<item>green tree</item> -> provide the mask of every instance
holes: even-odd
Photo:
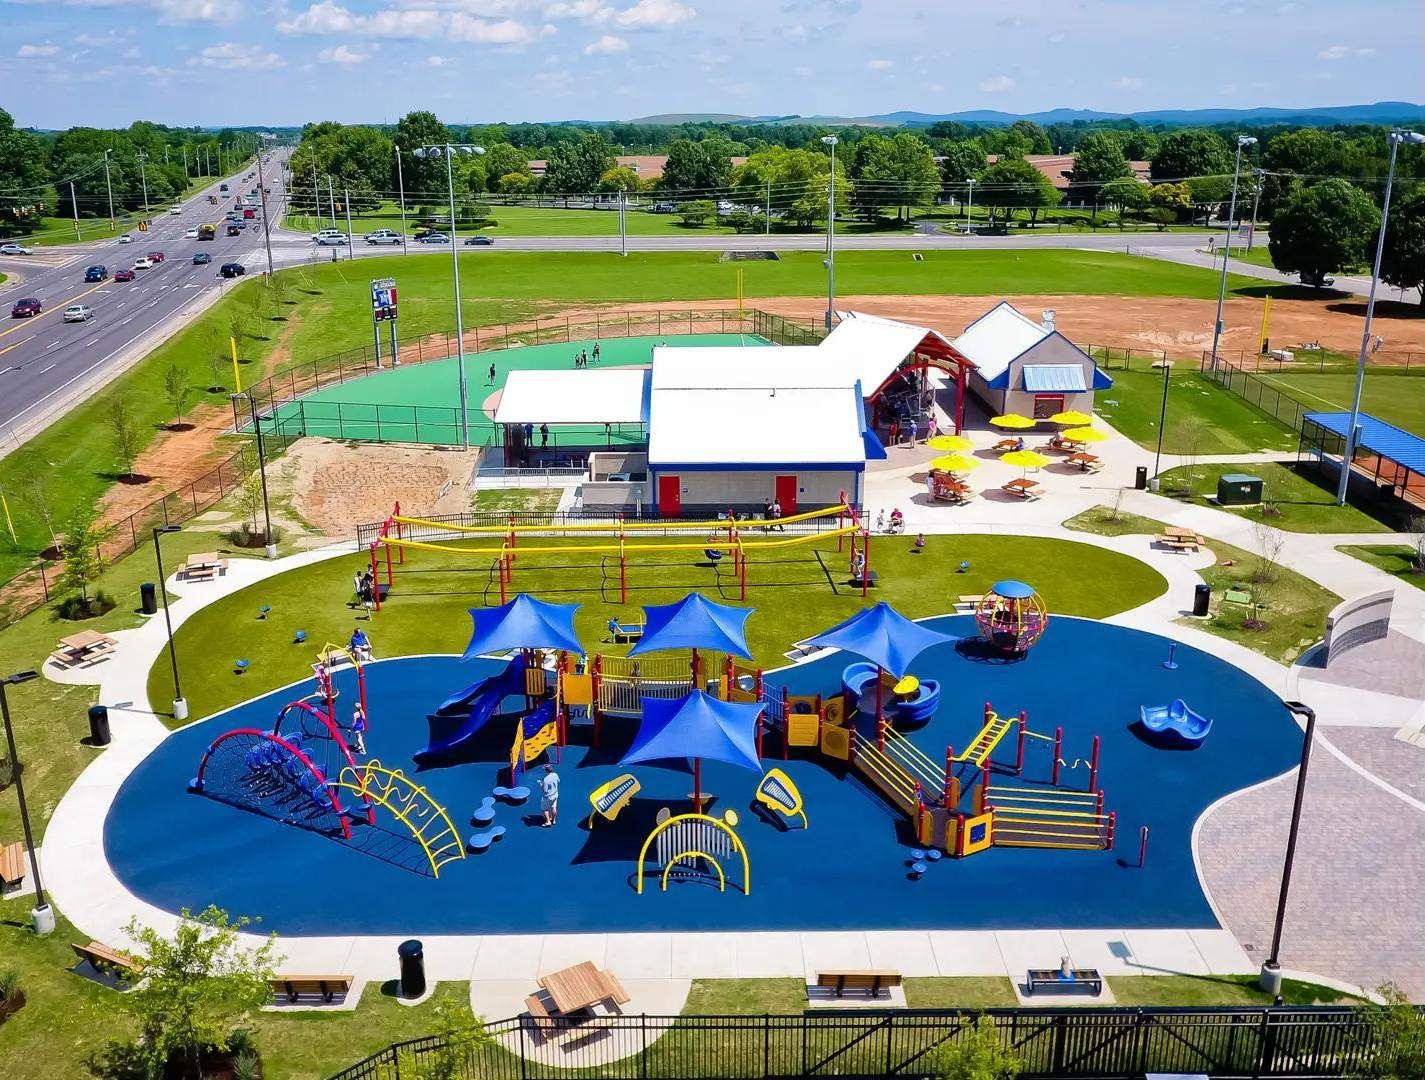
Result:
[[[1185,183],[1161,183],[1152,185],[1147,191],[1148,215],[1157,225],[1160,232],[1167,226],[1191,214],[1191,192]]]
[[[499,194],[510,196],[526,196],[533,192],[536,184],[531,174],[519,172],[510,172],[500,175],[496,188]]]
[[[872,133],[859,141],[853,151],[850,173],[853,179],[852,201],[870,217],[877,217],[887,208],[896,207],[899,218],[907,218],[912,207],[932,203],[939,188],[939,172],[929,147],[914,135],[902,132],[890,137]]]
[[[1124,219],[1130,212],[1144,210],[1148,204],[1148,185],[1132,176],[1113,179],[1099,189],[1099,200],[1118,211],[1120,230],[1124,225]]]
[[[942,1043],[934,1058],[934,1074],[937,1080],[1014,1080],[1024,1068],[1024,1064],[1013,1052],[1002,1045],[994,1019],[989,1016],[980,1016],[963,1024],[958,1034]]]
[[[182,427],[182,416],[193,389],[186,372],[179,364],[175,363],[168,367],[164,375],[164,392],[174,412],[174,418],[169,427],[176,430]],[[254,293],[260,297],[262,293]]]
[[[692,200],[680,204],[678,210],[678,216],[682,223],[691,227],[700,227],[716,217],[716,204],[711,200]]]
[[[1233,157],[1222,137],[1215,132],[1204,128],[1187,128],[1167,134],[1159,142],[1150,166],[1150,176],[1155,181],[1174,181],[1195,177],[1230,174],[1233,167]]]
[[[952,185],[957,187],[970,178],[976,177],[986,164],[986,156],[983,149],[978,142],[971,140],[949,144],[944,150],[940,165],[942,180],[948,186]]]
[[[9,233],[33,226],[44,211],[53,210],[56,193],[47,186],[48,173],[42,142],[33,134],[16,128],[11,114],[0,108],[0,191],[8,196],[0,202],[0,232]]]
[[[507,143],[493,143],[486,146],[486,153],[484,157],[485,168],[488,176],[502,178],[509,174],[514,173],[532,178],[528,157],[524,151]]]
[[[78,596],[82,602],[82,607],[87,608],[90,600],[88,589],[104,572],[106,564],[101,547],[110,530],[99,524],[97,508],[90,506],[79,506],[65,523],[63,531],[64,536],[60,554],[63,561],[61,576],[54,587],[56,592],[65,596]],[[86,610],[80,613],[86,615],[90,613]]]
[[[995,216],[1009,219],[1015,209],[1026,209],[1032,226],[1044,209],[1058,205],[1061,195],[1046,176],[1022,158],[1011,158],[998,161],[981,172],[975,188],[983,205],[987,206]]]
[[[452,141],[450,131],[432,111],[417,110],[400,117],[390,139],[401,148],[403,158],[402,167],[407,192],[413,194],[432,193],[445,190],[444,167],[440,159],[422,159],[414,156],[414,150],[429,145],[442,145]],[[380,186],[390,189],[395,189],[394,157],[392,158],[390,181]],[[301,177],[302,173],[295,160],[292,164],[293,176]],[[308,141],[304,132],[303,141]]]
[[[1322,287],[1327,275],[1356,267],[1365,261],[1373,235],[1379,227],[1380,213],[1368,196],[1345,180],[1332,178],[1302,189],[1289,197],[1273,219],[1269,244],[1269,250],[1274,267],[1282,272],[1298,274],[1303,284]]]
[[[1401,199],[1392,205],[1382,254],[1381,277],[1390,285],[1403,289],[1419,288],[1422,293],[1421,302],[1425,305],[1425,191]]]
[[[111,400],[105,420],[110,430],[116,459],[123,477],[133,477],[136,460],[140,449],[141,439],[137,419],[132,405],[127,397],[120,395]]]
[[[143,978],[125,993],[105,997],[105,1004],[123,1011],[136,1021],[141,1036],[131,1046],[158,1075],[197,1079],[202,1076],[202,1055],[209,1050],[228,1050],[241,1021],[271,1000],[270,981],[277,959],[274,935],[256,949],[243,948],[238,936],[251,922],[246,919],[229,920],[227,914],[212,905],[196,916],[184,908],[176,932],[169,936],[132,920],[124,929],[137,946],[133,956],[142,968]]]
[[[494,1044],[481,1019],[475,1016],[467,1008],[442,1001],[435,1007],[434,1048],[418,1055],[404,1055],[400,1062],[400,1076],[412,1076],[417,1080],[458,1080],[468,1075],[467,1064],[477,1052]]]
[[[1223,208],[1231,200],[1232,176],[1218,174],[1205,176],[1192,177],[1183,182],[1190,193],[1192,205],[1195,211],[1201,214],[1204,226],[1209,224],[1213,218],[1222,216]]]
[[[727,187],[731,171],[731,148],[726,141],[718,138],[695,141],[685,138],[675,140],[670,144],[660,183],[661,188],[672,193],[681,192],[700,194],[712,193]]]
[[[774,215],[779,213],[795,225],[804,228],[825,217],[827,198],[827,183],[830,166],[829,156],[816,150],[772,146],[751,154],[746,162],[733,170],[731,184],[740,199],[759,206],[764,206],[770,189],[770,204]],[[836,198],[837,213],[844,212],[850,197],[850,183],[845,179],[843,159],[837,159]]]
[[[1027,148],[1026,153],[1040,155],[1053,154],[1053,149],[1047,134],[1040,125],[1030,119],[1020,119],[1010,124],[1010,131],[1018,134],[1023,140]]]
[[[623,166],[616,166],[605,171],[599,178],[598,191],[605,193],[616,193],[620,191],[637,194],[641,188],[641,182],[638,174],[631,169]]]
[[[1261,204],[1265,217],[1270,218],[1293,192],[1318,177],[1340,175],[1349,171],[1349,144],[1340,134],[1319,129],[1306,128],[1279,132],[1269,139],[1262,151],[1261,162],[1265,173]]]
[[[1360,1080],[1419,1080],[1425,1076],[1425,1022],[1418,1010],[1398,988],[1388,985],[1380,990],[1383,1004],[1366,1006],[1366,1017],[1370,1026],[1369,1051],[1352,1075]]]
[[[1120,141],[1114,132],[1098,131],[1084,139],[1075,150],[1074,163],[1070,176],[1075,196],[1092,202],[1095,222],[1103,185],[1120,178],[1131,177],[1132,173]]]
[[[552,147],[547,158],[543,186],[546,191],[557,193],[587,193],[595,190],[602,175],[617,164],[616,153],[600,133],[589,132],[582,135],[577,142],[560,143]]]

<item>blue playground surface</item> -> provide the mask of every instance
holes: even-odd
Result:
[[[487,851],[444,865],[435,879],[419,848],[378,808],[376,828],[354,824],[347,842],[186,791],[207,743],[232,727],[270,728],[281,706],[314,690],[310,682],[274,692],[174,733],[131,773],[109,811],[104,832],[106,857],[123,883],[141,899],[170,911],[216,904],[231,913],[262,917],[262,929],[286,934],[547,933],[634,931],[1217,927],[1195,873],[1190,846],[1192,826],[1204,809],[1224,795],[1289,770],[1299,754],[1300,734],[1274,693],[1221,658],[1178,644],[1175,670],[1166,670],[1167,638],[1094,621],[1058,617],[1028,656],[1010,661],[973,648],[937,646],[921,655],[912,671],[943,688],[938,714],[908,736],[933,760],[967,746],[980,728],[986,701],[1003,717],[1026,711],[1032,732],[1064,727],[1064,760],[1086,759],[1093,734],[1102,736],[1100,785],[1119,822],[1115,851],[1071,851],[1001,847],[932,863],[917,880],[908,869],[913,844],[904,817],[840,765],[798,750],[785,764],[769,739],[767,767],[783,767],[803,794],[810,828],[782,831],[749,808],[759,774],[710,761],[702,763],[702,789],[714,795],[713,813],[735,807],[751,862],[750,894],[689,881],[633,892],[634,862],[661,806],[686,811],[692,768],[682,763],[619,767],[639,721],[605,718],[601,748],[588,748],[588,726],[575,723],[557,769],[562,781],[561,818],[556,828],[539,828],[538,795],[521,807],[498,803],[493,822],[507,830]],[[505,784],[515,717],[492,720],[465,751],[465,763],[417,769],[412,756],[428,742],[427,714],[457,689],[500,669],[497,661],[425,655],[368,664],[369,755],[415,776],[446,807],[463,837],[474,833],[470,818],[497,785]],[[1211,736],[1191,752],[1155,747],[1135,733],[1142,707],[1179,699],[1213,721]],[[797,693],[835,693],[851,656],[838,653],[768,675],[767,684]],[[589,791],[627,770],[638,776],[643,789],[613,823],[600,819],[588,831]],[[1047,779],[1051,744],[1029,739],[1024,781]],[[960,637],[975,636],[972,617],[927,619],[927,626]],[[1063,786],[1084,789],[1087,769],[1081,766],[1062,775]],[[1146,866],[1136,867],[1142,825],[1151,830]],[[1013,763],[1015,739],[1002,742],[993,759]],[[350,669],[336,675],[337,687],[352,693]]]

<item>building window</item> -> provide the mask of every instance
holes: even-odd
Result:
[[[1044,420],[1064,410],[1065,398],[1063,394],[1035,394],[1033,416],[1037,420]]]

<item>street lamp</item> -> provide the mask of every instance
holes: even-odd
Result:
[[[1289,711],[1306,721],[1288,837],[1270,954],[1262,966],[1259,976],[1259,987],[1267,992],[1279,996],[1282,984],[1279,956],[1288,896],[1316,720],[1315,711],[1297,700],[1283,703]]]
[[[835,272],[834,228],[835,222],[835,178],[836,150],[839,140],[834,134],[821,137],[821,142],[830,148],[830,169],[828,185],[828,223],[826,268],[828,275],[827,281],[828,295],[825,325],[828,331],[832,328],[834,318]]]
[[[1226,237],[1223,249],[1223,266],[1220,280],[1211,356],[1211,369],[1215,374],[1218,364],[1218,352],[1220,340],[1223,330],[1223,313],[1232,235],[1233,231],[1242,151],[1245,147],[1256,144],[1257,139],[1249,136],[1237,136],[1233,180]]]
[[[398,182],[398,189],[401,220],[401,243],[403,254],[408,254],[407,243],[407,212],[404,191],[403,170],[400,145],[396,144],[394,148]]]
[[[265,445],[261,425],[263,419],[257,411],[251,394],[248,395],[250,417],[254,432],[259,460],[259,471],[264,517],[265,558],[276,559],[277,549],[271,522],[268,490],[265,472]],[[276,410],[272,414],[272,418],[276,421]]]
[[[116,224],[113,202],[112,188],[110,176],[110,161],[111,149],[104,149],[104,169],[111,231],[115,230]]]
[[[1425,134],[1394,128],[1387,137],[1390,148],[1389,164],[1381,218],[1376,247],[1361,346],[1359,355],[1351,409],[1347,429],[1336,500],[1338,505],[1345,505],[1351,469],[1354,457],[1367,358],[1369,354],[1376,292],[1380,276],[1382,257],[1390,206],[1397,152],[1402,141],[1417,145],[1425,142]]]
[[[181,691],[179,669],[173,635],[161,550],[160,535],[179,532],[181,527],[170,524],[153,527],[152,531],[158,576],[162,599],[167,635],[167,646],[171,661],[174,691],[172,714],[175,720],[185,720],[188,715],[188,705]]]
[[[969,233],[973,204],[973,184],[976,182],[974,178],[966,178],[967,191],[966,210],[965,217],[967,235]]]
[[[1267,174],[1263,168],[1258,168],[1253,171],[1255,183],[1251,229],[1248,234],[1247,251],[1251,252],[1253,250],[1258,219],[1259,204],[1265,178]]]
[[[456,230],[455,204],[453,186],[453,160],[457,154],[482,155],[486,152],[482,146],[443,144],[417,148],[412,152],[419,158],[437,157],[444,158],[446,166],[451,233],[450,240],[452,255],[453,287],[455,304],[457,367],[458,375],[461,442],[462,449],[469,447],[468,402],[467,386],[463,350],[463,322],[461,310],[460,284]]]
[[[1168,399],[1169,383],[1169,376],[1173,362],[1165,358],[1161,362],[1163,369],[1163,380],[1157,441],[1155,455],[1153,477],[1156,481],[1160,471],[1160,464],[1165,428],[1166,408]]]
[[[28,851],[31,871],[36,886],[36,905],[32,912],[32,924],[36,933],[43,936],[52,932],[55,927],[54,914],[45,897],[24,791],[21,764],[18,758],[5,687],[34,680],[39,676],[35,670],[25,670],[0,679],[0,716],[3,720],[14,784],[18,799],[24,839]]]

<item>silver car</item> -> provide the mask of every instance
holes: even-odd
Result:
[[[88,305],[78,303],[70,305],[64,309],[62,317],[64,322],[68,323],[79,322],[86,322],[94,317],[94,309]]]
[[[0,255],[29,255],[33,254],[32,249],[17,243],[5,243],[0,246]]]

